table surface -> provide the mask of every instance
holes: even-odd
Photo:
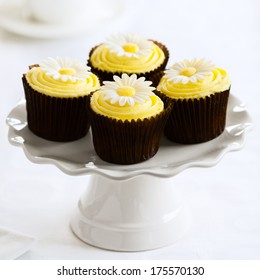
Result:
[[[0,29],[0,74],[1,80],[0,113],[0,225],[37,237],[37,241],[29,251],[22,255],[19,259],[201,259],[260,259],[260,169],[260,128],[259,94],[260,90],[259,76],[260,72],[260,2],[256,0],[224,1],[189,0],[179,1],[166,0],[156,1],[142,1],[132,0],[126,2],[124,14],[119,18],[92,32],[67,38],[53,39],[34,39],[12,34]],[[21,76],[27,69],[28,65],[37,63],[47,56],[67,56],[86,61],[90,48],[103,41],[106,36],[119,32],[134,32],[149,38],[153,38],[166,44],[170,51],[169,65],[184,58],[204,57],[213,61],[219,66],[228,70],[232,81],[232,93],[245,102],[254,122],[254,128],[247,136],[245,147],[239,151],[227,154],[216,166],[209,168],[194,168],[186,170],[171,179],[174,185],[180,186],[192,214],[192,223],[190,231],[173,245],[159,249],[145,252],[127,253],[107,251],[87,245],[76,238],[68,227],[71,214],[88,182],[90,176],[68,176],[52,165],[34,164],[28,160],[21,149],[11,145],[7,139],[8,129],[5,120],[9,112],[23,96]]]

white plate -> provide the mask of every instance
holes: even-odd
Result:
[[[147,174],[162,177],[170,177],[175,175],[187,168],[192,167],[208,167],[217,164],[225,153],[241,149],[245,142],[245,135],[247,130],[252,127],[252,120],[248,113],[244,104],[233,95],[231,95],[228,104],[226,128],[222,134],[215,139],[205,143],[192,145],[184,145],[172,143],[163,137],[158,153],[153,158],[141,163],[130,165],[120,165],[112,164],[102,161],[96,154],[92,144],[91,131],[83,138],[74,142],[62,143],[47,141],[34,135],[27,127],[27,120],[24,100],[19,103],[10,113],[6,121],[10,127],[9,132],[9,141],[13,144],[19,145],[23,148],[26,155],[30,160],[36,163],[49,163],[55,165],[64,172],[70,175],[89,174],[99,174],[112,179],[126,179],[143,174]]]
[[[95,0],[95,5],[101,7],[93,12],[86,14],[86,20],[83,22],[79,22],[75,24],[49,24],[36,21],[31,17],[23,3],[13,4],[11,0],[1,5],[0,14],[0,26],[10,32],[28,37],[39,38],[57,38],[77,35],[83,33],[90,33],[97,30],[99,27],[107,25],[111,21],[121,18],[124,10],[124,1],[120,0]]]

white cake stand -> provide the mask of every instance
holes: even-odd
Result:
[[[85,193],[81,197],[71,220],[71,227],[74,233],[83,241],[94,246],[117,251],[138,251],[158,248],[172,243],[182,236],[189,229],[189,216],[184,203],[179,195],[179,190],[171,177],[190,167],[209,167],[218,163],[225,153],[232,151],[236,151],[242,148],[245,142],[245,135],[247,130],[252,127],[252,122],[244,104],[231,94],[228,106],[226,130],[217,138],[209,142],[193,145],[185,145],[175,144],[163,138],[159,151],[152,159],[142,163],[130,165],[117,165],[104,162],[96,154],[92,144],[90,131],[87,136],[77,141],[66,143],[60,143],[43,140],[31,133],[27,126],[27,120],[24,100],[19,103],[10,113],[6,119],[9,126],[9,140],[12,144],[21,146],[29,160],[36,163],[48,163],[56,166],[65,173],[71,175],[90,174],[91,178]]]

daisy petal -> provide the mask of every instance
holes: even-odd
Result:
[[[119,99],[119,104],[120,106],[124,106],[125,105],[127,101],[127,97],[123,96],[122,95]]]
[[[207,76],[211,76],[215,68],[214,64],[210,61],[206,61],[205,59],[195,59],[197,58],[190,60],[184,60],[180,62],[175,63],[170,69],[166,70],[165,71],[164,77],[168,80],[173,82],[174,83],[178,83],[187,84],[190,80],[190,82],[195,83],[199,80],[203,80]]]
[[[125,35],[121,33],[120,33],[116,35],[113,35],[107,38],[105,43],[104,44],[110,51],[112,53],[116,53],[118,57],[119,56],[124,56],[129,57],[138,58],[141,56],[148,56],[151,52],[151,50],[152,42],[139,36],[135,34],[127,34]],[[127,44],[136,46],[136,51],[128,51],[123,48]]]
[[[67,58],[63,58],[57,57],[56,59],[49,57],[47,59],[43,60],[43,61],[40,65],[41,69],[46,75],[51,77],[56,80],[61,80],[59,81],[65,82],[70,81],[74,83],[80,80],[84,80],[89,77],[90,73],[90,71],[89,73],[90,67],[87,66],[74,60]],[[63,70],[63,72],[61,75],[61,70]]]
[[[136,103],[142,104],[151,98],[149,96],[154,94],[153,91],[155,88],[150,86],[152,81],[145,81],[145,77],[137,78],[137,74],[128,75],[125,73],[120,77],[114,75],[114,82],[105,82],[100,91],[103,95],[103,100],[111,103],[109,104],[113,104],[117,103],[121,106],[134,106],[135,102]],[[121,90],[119,95],[119,92],[120,87],[125,89]],[[125,96],[124,94],[125,91]]]

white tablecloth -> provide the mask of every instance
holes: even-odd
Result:
[[[31,249],[18,259],[260,259],[260,138],[260,112],[259,108],[260,98],[260,4],[259,0],[218,1],[196,0],[171,0],[151,1],[130,0],[127,4],[123,17],[97,30],[93,27],[93,32],[70,38],[48,40],[32,39],[12,34],[0,29],[0,78],[1,82],[0,111],[0,226],[9,228],[36,237],[37,241]],[[172,178],[174,184],[181,186],[192,214],[192,225],[190,231],[180,240],[168,247],[145,252],[129,253],[112,252],[92,247],[78,240],[72,233],[69,227],[69,219],[79,197],[87,185],[90,176],[73,177],[64,174],[54,166],[34,164],[28,160],[21,149],[11,145],[7,140],[8,128],[4,121],[9,112],[23,96],[21,76],[27,69],[28,65],[37,63],[47,56],[67,56],[86,61],[90,48],[103,41],[106,36],[118,32],[134,32],[165,43],[170,51],[169,65],[184,58],[203,57],[210,59],[219,66],[228,70],[232,80],[232,93],[245,102],[254,122],[254,130],[247,134],[246,146],[240,151],[228,154],[214,167],[206,169],[202,168],[189,169]]]

